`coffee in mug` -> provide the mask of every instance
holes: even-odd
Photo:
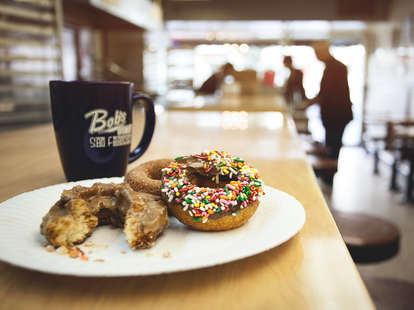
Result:
[[[154,102],[149,97],[133,92],[133,83],[127,82],[57,81],[50,81],[51,108],[56,139],[60,157],[67,181],[107,177],[124,176],[128,164],[139,158],[149,146],[155,126]],[[143,135],[137,147],[131,153],[132,122],[133,104],[143,105],[146,115]]]

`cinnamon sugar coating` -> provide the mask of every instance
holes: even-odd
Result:
[[[125,177],[125,181],[136,191],[140,192],[144,192],[156,195],[160,195],[161,187],[161,169],[167,167],[169,163],[173,161],[172,159],[160,159],[156,160],[152,160],[144,163],[138,166],[129,172]]]

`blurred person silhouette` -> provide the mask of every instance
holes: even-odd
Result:
[[[316,103],[320,106],[320,111],[322,123],[325,129],[325,145],[328,149],[331,158],[338,159],[339,153],[342,146],[342,139],[345,127],[353,119],[352,108],[352,104],[350,99],[347,75],[347,67],[331,55],[329,49],[329,44],[326,42],[317,42],[313,47],[317,59],[324,63],[325,67],[320,84],[319,94],[314,98],[308,101],[306,108]]]
[[[211,75],[201,86],[196,92],[197,94],[206,95],[211,95],[215,93],[221,86],[223,82],[225,77],[228,75],[233,75],[237,72],[236,71],[231,63],[228,62],[221,66],[219,71]]]
[[[287,104],[291,105],[293,109],[298,106],[302,104],[306,97],[303,85],[303,75],[302,71],[298,69],[293,66],[292,57],[290,56],[285,56],[283,60],[283,65],[291,71],[285,85],[284,96]]]

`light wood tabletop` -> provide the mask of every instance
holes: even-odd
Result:
[[[293,196],[304,206],[306,213],[306,223],[297,235],[282,245],[252,257],[217,266],[197,270],[152,276],[113,278],[84,278],[40,273],[0,263],[0,309],[155,309],[374,309],[373,303],[345,246],[304,155],[292,121],[280,112],[256,113],[232,112],[161,112],[157,116],[157,126],[152,142],[147,152],[128,169],[151,159],[196,153],[206,149],[222,149],[245,159],[258,169],[264,182]],[[65,181],[58,155],[51,123],[32,127],[0,131],[0,202],[23,192]],[[141,114],[135,112],[134,135],[137,140],[141,130]]]
[[[282,94],[276,93],[262,93],[245,95],[224,93],[220,95],[210,95],[206,96],[202,95],[195,96],[192,91],[186,90],[179,90],[177,95],[168,95],[162,100],[165,100],[170,111],[228,111],[267,112],[277,111],[282,112],[286,111],[287,108],[284,100]],[[184,92],[184,97],[179,93]]]

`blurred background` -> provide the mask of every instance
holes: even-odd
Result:
[[[370,130],[385,131],[368,125],[383,117],[399,119],[410,118],[412,113],[414,74],[414,2],[409,0],[364,0],[271,1],[259,0],[251,2],[208,0],[14,0],[3,0],[0,6],[0,124],[46,121],[50,119],[48,96],[48,80],[53,79],[78,80],[126,80],[134,82],[136,89],[158,97],[157,103],[165,109],[198,108],[215,105],[214,99],[195,100],[195,90],[226,62],[231,62],[237,71],[252,70],[256,73],[254,85],[247,89],[228,80],[222,92],[235,93],[242,91],[277,95],[286,83],[290,71],[283,65],[283,57],[291,54],[294,66],[303,72],[303,85],[308,99],[317,95],[324,67],[316,58],[310,45],[315,41],[328,40],[331,44],[331,54],[348,67],[348,78],[355,120],[347,127],[344,138],[345,144],[355,145],[364,143],[364,136]],[[322,126],[312,117],[309,125],[316,141],[323,138]],[[316,107],[309,110],[310,115],[317,114]],[[268,108],[257,106],[258,110]]]

